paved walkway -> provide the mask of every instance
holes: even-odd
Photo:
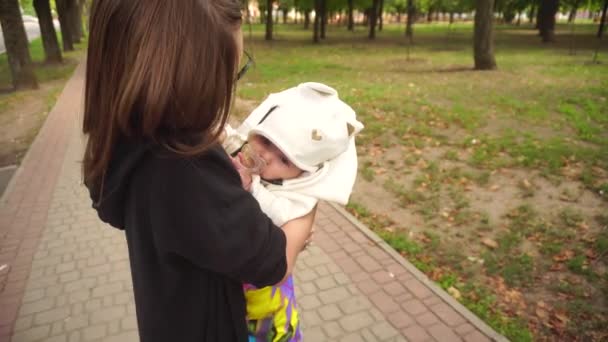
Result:
[[[87,193],[80,183],[80,162],[83,145],[78,129],[84,70],[82,64],[69,82],[2,199],[0,210],[0,341],[26,342],[31,341],[63,342],[68,341],[138,341],[128,257],[124,234],[100,223],[90,205]],[[441,290],[377,237],[340,208],[322,203],[317,214],[315,244],[301,254],[295,274],[306,341],[476,341],[505,340]]]

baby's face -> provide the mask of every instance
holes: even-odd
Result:
[[[297,167],[271,142],[265,137],[258,135],[252,135],[249,139],[249,143],[252,148],[266,163],[261,172],[260,177],[267,180],[292,179],[300,176],[303,171]]]

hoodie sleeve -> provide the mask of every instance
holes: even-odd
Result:
[[[242,188],[238,174],[221,148],[214,148],[203,157],[195,161],[189,160],[174,160],[165,180],[160,179],[159,192],[150,196],[153,202],[150,220],[155,227],[155,240],[161,251],[181,256],[199,267],[219,273],[240,281],[251,283],[259,287],[276,284],[283,278],[287,268],[285,234],[261,210],[255,199]]]

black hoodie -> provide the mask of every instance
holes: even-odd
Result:
[[[281,280],[287,269],[285,253],[286,242],[284,233],[262,212],[256,200],[242,188],[239,176],[225,152],[218,145],[196,159],[179,157],[154,144],[122,140],[117,146],[106,174],[101,197],[99,189],[89,189],[96,210],[103,221],[125,231],[128,245],[140,337],[141,341],[247,341],[246,314],[242,283],[247,282],[260,287],[274,284]]]

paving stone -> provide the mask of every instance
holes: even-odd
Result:
[[[303,340],[310,341],[327,341],[327,337],[323,331],[324,330],[320,327],[316,327],[308,329],[307,329],[302,332],[303,336]]]
[[[29,342],[38,341],[45,338],[49,336],[50,330],[50,325],[41,326],[35,327],[18,332],[14,334],[13,339],[14,341],[23,342]]]
[[[462,339],[457,335],[449,327],[442,323],[439,323],[428,328],[428,332],[438,341],[462,341]]]
[[[402,330],[401,331],[402,333],[408,340],[417,342],[420,341],[426,341],[430,339],[430,337],[425,330],[425,329],[420,326],[416,325],[413,325],[409,327]]]
[[[421,314],[424,312],[428,311],[428,308],[420,301],[416,299],[413,299],[403,303],[402,306],[408,313],[414,316],[417,315]]]
[[[91,313],[90,320],[91,324],[94,324],[118,320],[124,317],[126,313],[125,307],[121,306],[111,307],[102,309]]]
[[[359,332],[355,332],[357,333],[352,333],[347,335],[343,337],[338,341],[342,342],[366,342],[361,333]]]
[[[316,295],[308,295],[302,297],[298,299],[298,304],[301,308],[305,310],[309,310],[314,309],[322,305],[320,301]]]
[[[14,327],[14,331],[20,331],[31,328],[33,324],[33,315],[29,315],[27,316],[22,316],[18,318],[15,322]]]
[[[465,322],[465,318],[450,306],[445,303],[440,303],[430,307],[431,311],[437,314],[437,316],[449,326],[452,327],[456,326]]]
[[[388,321],[395,327],[398,329],[401,329],[409,326],[415,323],[414,319],[408,314],[402,311],[400,311],[393,314],[387,316]]]
[[[135,330],[138,328],[137,321],[136,317],[132,316],[127,316],[121,320],[121,328],[124,330]]]
[[[103,339],[103,342],[130,342],[137,341],[139,340],[139,336],[137,332],[135,331],[128,331],[126,332],[122,332],[116,335],[110,336],[109,336]]]
[[[55,336],[64,333],[63,322],[64,321],[54,321],[56,322],[52,323],[50,336]]]
[[[435,315],[431,312],[426,312],[424,313],[419,315],[415,318],[418,323],[424,327],[427,327],[438,323],[440,321],[439,320],[436,315]]]
[[[334,321],[326,322],[323,326],[323,331],[325,332],[326,336],[333,340],[334,340],[339,336],[340,336],[344,334],[344,330],[342,328],[338,323]]]
[[[357,330],[374,323],[374,319],[369,313],[365,312],[359,312],[354,314],[346,315],[339,319],[340,324],[346,331],[351,332]]]
[[[371,329],[373,333],[378,339],[383,341],[391,338],[399,334],[399,333],[393,326],[386,322],[381,322],[372,326]]]
[[[355,296],[338,303],[338,305],[342,311],[346,314],[356,313],[360,311],[367,310],[371,307],[371,303],[366,299],[361,296]]]
[[[378,308],[387,313],[391,313],[400,310],[400,305],[394,301],[391,297],[383,291],[378,291],[369,297],[371,302],[375,304]]]
[[[334,304],[330,304],[322,307],[318,309],[318,312],[322,319],[327,321],[336,319],[342,316],[342,313],[338,307]]]
[[[464,340],[467,342],[487,342],[491,341],[489,338],[477,330],[475,330],[475,331],[464,336]]]
[[[328,304],[335,303],[341,301],[350,297],[350,293],[345,288],[341,287],[337,287],[331,289],[319,292],[319,297],[324,304]]]
[[[82,315],[74,315],[69,317],[65,319],[65,326],[64,326],[66,331],[70,332],[74,330],[80,329],[88,325],[88,316],[89,315],[86,314]]]
[[[105,324],[99,324],[101,325],[96,325],[87,327],[83,329],[82,333],[83,341],[92,341],[105,337],[107,334],[107,328]]]
[[[44,342],[66,342],[68,339],[67,335],[63,334],[55,336],[53,336],[45,339]]]
[[[34,321],[35,325],[40,325],[54,322],[62,320],[69,316],[70,312],[70,307],[59,307],[50,310],[38,313],[34,315]]]
[[[36,301],[25,303],[20,307],[19,315],[27,315],[48,310],[54,306],[54,298],[48,297]]]

